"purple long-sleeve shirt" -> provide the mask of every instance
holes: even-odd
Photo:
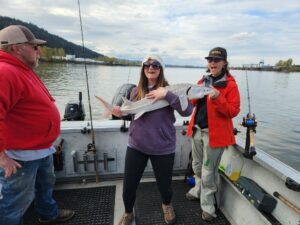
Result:
[[[176,144],[176,132],[174,124],[176,120],[174,113],[174,109],[182,116],[187,116],[191,115],[193,108],[193,104],[189,103],[187,108],[183,112],[179,101],[179,97],[172,92],[168,91],[164,99],[169,102],[170,105],[163,108],[148,112],[144,114],[136,120],[133,120],[130,125],[129,132],[128,146],[149,155],[163,155],[173,153],[175,152]],[[134,99],[137,93],[137,88],[133,88],[130,99]]]

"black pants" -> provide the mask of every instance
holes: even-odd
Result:
[[[161,194],[163,204],[170,204],[172,196],[172,186],[171,188],[172,180],[172,173],[174,162],[175,153],[170,154],[166,155],[148,155],[134,149],[127,147],[127,150],[125,160],[125,171],[123,187],[123,199],[125,207],[125,213],[132,213],[136,197],[136,192],[149,158],[150,158],[152,165],[155,177],[157,182],[158,188]]]

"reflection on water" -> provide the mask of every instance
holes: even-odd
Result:
[[[247,71],[248,77],[250,94],[251,112],[256,114],[258,124],[257,131],[255,138],[256,146],[264,150],[275,157],[300,171],[300,119],[299,115],[300,109],[300,104],[298,104],[300,97],[299,85],[300,81],[300,73],[281,73],[269,72]],[[87,118],[89,118],[86,75],[84,65],[80,64],[44,64],[40,65],[37,71],[56,100],[57,105],[62,116],[64,113],[65,104],[72,100],[78,101],[78,92],[82,91]],[[97,94],[110,102],[119,86],[127,82],[136,84],[139,79],[139,74],[140,68],[136,67],[117,67],[93,65],[88,65],[87,70],[89,79],[90,93],[90,98],[92,109],[93,119],[104,119],[101,115],[103,109],[93,96]],[[177,68],[166,68],[166,76],[170,84],[181,83],[185,82],[194,83],[205,73],[205,69]],[[241,111],[238,117],[234,121],[237,128],[243,132],[239,136],[245,136],[245,129],[239,125],[244,117],[249,111],[248,106],[246,84],[245,71],[231,71],[237,81],[241,96]]]

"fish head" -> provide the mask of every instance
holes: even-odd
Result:
[[[201,85],[202,86],[196,85],[190,87],[187,93],[187,95],[189,99],[199,99],[204,97],[204,96],[209,94],[212,90],[212,88],[210,87],[208,87]]]

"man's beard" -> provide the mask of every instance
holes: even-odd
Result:
[[[39,58],[37,58],[33,66],[33,69],[38,67],[39,65]]]

